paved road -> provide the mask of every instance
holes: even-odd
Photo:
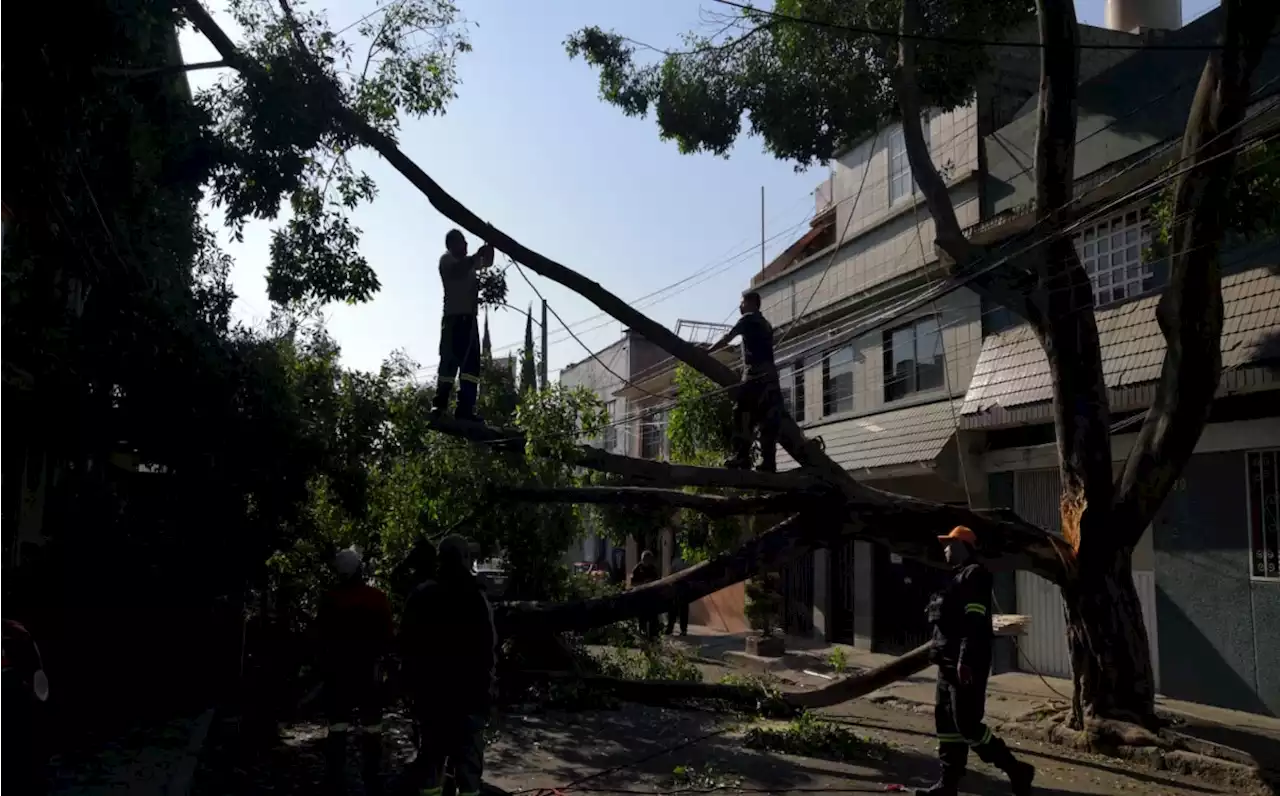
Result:
[[[505,715],[486,754],[486,780],[510,792],[532,795],[553,788],[563,794],[653,794],[676,791],[695,792],[716,788],[732,793],[883,792],[888,783],[921,784],[934,773],[934,744],[930,718],[858,701],[835,717],[866,738],[890,745],[886,753],[878,751],[853,764],[756,752],[744,748],[739,737],[746,724],[718,714],[628,705],[623,709]],[[195,796],[314,792],[324,769],[319,747],[324,732],[317,723],[304,722],[286,726],[279,743],[256,754],[243,743],[238,753],[229,733],[215,731],[196,780]],[[1104,758],[1070,757],[1061,749],[1013,740],[1016,751],[1039,767],[1036,793],[1046,796],[1085,794],[1131,794],[1137,796],[1198,796],[1231,791],[1127,766]],[[964,784],[964,794],[1007,795],[1008,785],[1000,773],[978,762]],[[410,756],[408,725],[401,715],[390,717],[389,764],[402,766]]]

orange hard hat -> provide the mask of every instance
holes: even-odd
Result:
[[[951,540],[959,540],[971,546],[977,546],[977,538],[975,533],[969,528],[965,526],[955,526],[948,534],[939,536],[939,540],[944,543]]]

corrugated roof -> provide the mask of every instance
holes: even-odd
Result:
[[[974,415],[997,407],[1008,408],[1053,400],[1048,361],[1037,338],[1027,323],[986,338],[963,404],[962,415]],[[1267,265],[1223,277],[1224,325],[1222,338],[1223,368],[1237,368],[1275,356],[1275,351],[1263,351],[1280,330],[1280,270]],[[1155,315],[1158,293],[1111,309],[1096,311],[1107,387],[1113,390],[1158,380],[1166,346]]]
[[[957,400],[914,406],[850,419],[807,430],[807,437],[821,436],[824,441],[826,452],[843,468],[850,471],[880,467],[933,461],[955,432],[961,401]],[[779,469],[794,469],[795,463],[785,452],[778,450]]]

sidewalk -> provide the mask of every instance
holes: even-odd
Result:
[[[140,727],[102,746],[56,757],[52,762],[50,796],[98,796],[102,794],[129,794],[133,796],[186,796],[190,789],[200,753],[214,716],[214,709],[209,709],[198,715],[166,722],[157,726]]]
[[[834,673],[829,661],[834,650],[843,650],[848,673],[869,670],[892,660],[892,656],[809,638],[786,637],[786,654],[780,658],[760,658],[744,654],[746,633],[726,634],[699,627],[689,627],[690,635],[672,639],[691,655],[722,662],[731,666],[767,672],[805,688],[817,688],[830,683]],[[1201,742],[1223,748],[1226,757],[1280,772],[1280,719],[1157,696],[1157,711],[1182,723],[1172,729]],[[987,714],[996,721],[1006,722],[1045,708],[1046,704],[1069,704],[1072,691],[1071,680],[1020,672],[1011,672],[991,676],[988,688]],[[932,667],[867,696],[867,700],[933,710],[936,668]]]

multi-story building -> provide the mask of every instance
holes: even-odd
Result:
[[[933,247],[934,229],[907,165],[900,125],[894,123],[835,157],[818,195],[817,214],[810,230],[752,281],[777,332],[776,348],[784,392],[794,417],[846,469],[875,486],[923,498],[975,506],[1011,506],[1048,528],[1057,528],[1057,483],[1047,363],[1032,333],[945,272]],[[1278,539],[1275,475],[1280,429],[1265,392],[1273,388],[1280,301],[1275,254],[1258,245],[1224,253],[1226,314],[1222,400],[1183,481],[1135,555],[1135,573],[1166,694],[1273,713],[1280,708],[1280,677],[1258,664],[1280,649],[1274,618],[1280,614],[1280,573],[1273,571]],[[1101,206],[1159,173],[1174,158],[1204,59],[1203,50],[1082,50],[1077,172],[1082,209]],[[947,183],[960,223],[975,240],[990,243],[1027,228],[1031,210],[1038,51],[995,51],[994,68],[969,105],[929,116],[925,127],[932,157]],[[1141,201],[1102,216],[1077,234],[1077,247],[1094,280],[1111,404],[1130,432],[1148,404],[1164,353],[1153,309],[1165,275],[1162,263],[1144,261],[1151,214]],[[903,651],[924,640],[924,601],[939,574],[866,543],[854,542],[795,563],[788,569],[788,618],[811,616],[814,634],[876,650]],[[1030,635],[1018,649],[1005,648],[997,665],[1069,674],[1060,599],[1053,588],[1028,574],[997,583],[1001,609],[1033,615]],[[1128,8],[1110,10],[1135,33],[1082,26],[1083,42],[1211,41],[1218,25],[1214,13],[1180,30],[1149,30]],[[1195,677],[1201,657],[1158,655],[1160,649],[1193,644],[1221,666],[1224,678]],[[1256,77],[1260,109],[1280,76],[1275,50],[1270,50]],[[1116,434],[1116,457],[1121,462],[1133,435]],[[1252,130],[1274,115],[1269,110],[1255,118]],[[1010,39],[1034,39],[1032,30]]]
[[[609,419],[600,437],[586,442],[608,451],[633,455],[644,426],[633,416],[634,408],[629,406],[626,398],[616,395],[635,374],[646,370],[669,355],[646,339],[627,329],[619,340],[581,360],[562,368],[559,384],[570,387],[584,387],[598,396],[605,405]],[[625,566],[628,573],[630,568],[624,560],[615,561],[614,549],[602,534],[590,531],[586,537],[567,551],[565,558],[568,563],[581,561],[613,566]]]

